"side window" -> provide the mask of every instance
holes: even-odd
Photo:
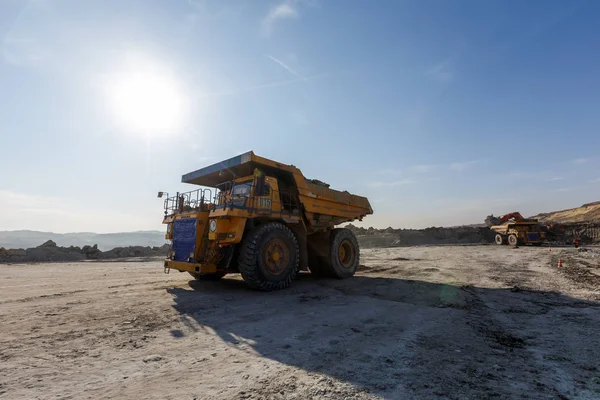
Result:
[[[259,174],[260,175],[255,175],[254,182],[255,186],[254,191],[254,195],[258,197],[265,196],[269,196],[270,194],[270,186],[266,179],[265,175]]]
[[[263,185],[259,185],[257,188],[257,192],[258,192],[257,196],[266,196],[270,195],[270,192],[271,188],[269,184],[265,182]]]

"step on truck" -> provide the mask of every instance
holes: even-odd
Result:
[[[306,178],[298,168],[260,157],[251,151],[232,158],[183,175],[182,182],[202,186],[196,190],[171,196],[161,191],[157,197],[165,198],[163,224],[167,224],[166,237],[171,243],[164,265],[166,273],[172,269],[191,274],[196,280],[217,280],[229,273],[240,273],[243,279],[250,287],[265,291],[279,290],[289,286],[300,270],[309,271],[316,276],[339,278],[347,278],[354,275],[359,264],[359,245],[353,232],[345,228],[335,228],[341,224],[361,219],[374,212],[367,198],[332,189],[321,181]]]

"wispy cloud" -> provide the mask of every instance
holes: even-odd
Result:
[[[264,36],[270,36],[272,33],[275,24],[282,20],[291,19],[295,19],[299,17],[299,13],[297,9],[291,1],[287,1],[274,6],[269,10],[267,14],[263,19],[261,23],[261,31]]]
[[[577,158],[571,161],[575,164],[584,164],[588,162],[588,159],[584,158]]]
[[[17,66],[30,66],[38,63],[48,57],[48,51],[44,51],[36,41],[32,39],[20,39],[9,37],[5,37],[0,44],[0,55],[5,63]]]
[[[439,165],[429,164],[417,164],[402,169],[400,168],[385,168],[378,171],[379,174],[385,175],[408,176],[416,174],[423,174],[421,175],[429,174],[434,171],[446,170],[448,169],[460,172],[464,171],[481,162],[483,160],[470,160],[470,161],[450,163],[450,164]],[[514,173],[509,176],[520,176],[521,173]]]
[[[29,217],[41,215],[45,217],[51,216],[55,217],[68,216],[81,216],[80,214],[73,211],[73,204],[67,199],[55,197],[34,195],[20,193],[8,190],[0,190],[0,209],[15,215],[26,213]]]
[[[472,161],[450,163],[450,169],[457,171],[463,171],[479,163],[481,161],[479,160],[470,160]]]
[[[379,174],[394,175],[402,175],[408,172],[411,173],[424,174],[432,171],[438,167],[436,165],[428,164],[419,164],[417,165],[413,165],[408,167],[404,169],[389,168],[385,168],[378,171]]]
[[[600,177],[589,181],[591,183],[600,183]]]
[[[409,179],[401,179],[403,180],[389,181],[377,181],[371,182],[367,185],[374,188],[383,187],[393,187],[416,183],[413,180]]]
[[[24,229],[45,230],[54,232],[81,231],[113,232],[117,229],[137,229],[141,230],[154,229],[156,223],[144,215],[145,211],[138,210],[134,212],[125,212],[113,209],[107,210],[100,209],[95,205],[84,204],[73,199],[43,195],[21,193],[9,190],[0,190],[0,230]],[[120,222],[115,225],[115,220]]]
[[[565,179],[562,177],[554,177],[546,179],[543,181],[548,182],[552,182],[559,181]]]
[[[220,20],[225,23],[225,20],[231,21],[240,19],[249,3],[245,2],[232,2],[218,1],[196,0],[186,0],[192,11],[186,16],[188,21],[192,25],[208,19],[215,21]]]
[[[261,34],[266,37],[270,37],[273,32],[275,26],[285,20],[290,20],[297,19],[301,16],[300,9],[306,7],[314,7],[319,5],[320,0],[283,0],[271,7],[261,21]]]
[[[536,177],[536,173],[520,171],[515,171],[504,174],[502,175],[509,178],[518,179],[533,179]]]
[[[427,70],[427,74],[432,78],[440,82],[445,83],[451,83],[454,79],[454,73],[451,67],[451,58],[449,58],[433,66]]]
[[[220,91],[203,93],[199,95],[199,98],[204,98],[216,96],[227,96],[238,95],[242,93],[282,86],[284,86],[300,82],[304,82],[324,78],[330,76],[329,72],[320,74],[308,76],[303,79],[297,78],[289,80],[270,82],[271,83],[260,84],[238,88]]]
[[[290,117],[292,121],[296,124],[301,126],[305,126],[310,124],[308,119],[304,113],[300,111],[294,111],[290,113]]]
[[[416,173],[427,173],[432,171],[437,167],[434,165],[427,164],[424,164],[420,165],[415,165],[409,168]]]
[[[399,169],[391,168],[385,168],[378,171],[379,174],[401,174],[403,171]]]
[[[376,198],[369,201],[372,203],[382,203],[388,200],[385,198]]]
[[[276,63],[295,76],[301,79],[306,81],[307,79],[298,73],[293,69],[289,66],[280,60],[270,55],[267,55],[268,59],[269,58]]]
[[[560,188],[554,191],[558,192],[568,192],[573,190],[573,188]]]

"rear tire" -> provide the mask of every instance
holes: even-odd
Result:
[[[518,240],[516,235],[512,234],[508,236],[508,244],[512,246],[517,246],[518,244]]]
[[[498,245],[502,245],[506,243],[506,239],[500,234],[496,234],[495,237],[495,243]]]
[[[340,228],[332,230],[331,234],[330,243],[330,254],[328,266],[332,275],[337,278],[341,279],[348,278],[354,275],[359,264],[360,258],[360,251],[358,242],[353,232],[345,228]]]
[[[252,288],[264,291],[270,291],[283,289],[289,287],[292,281],[297,276],[300,256],[298,242],[293,232],[286,226],[280,223],[267,223],[249,232],[242,246],[239,259],[239,270],[245,282]]]

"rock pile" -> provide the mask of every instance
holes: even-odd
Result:
[[[390,227],[383,229],[375,229],[371,227],[367,229],[358,227],[351,224],[346,227],[350,229],[355,233],[362,248],[407,246],[422,245],[459,244],[468,244],[489,243],[493,242],[494,234],[488,227],[470,227],[469,226],[448,228],[434,227],[423,229],[394,229]]]
[[[422,229],[394,229],[390,227],[383,229],[375,229],[371,227],[367,229],[350,225],[346,226],[355,233],[362,248],[426,245],[451,245],[489,243],[493,243],[495,233],[487,227],[467,226],[445,228],[437,227]],[[576,238],[582,244],[600,244],[600,224],[594,223],[572,223],[555,226],[546,233],[548,243],[571,245]]]
[[[0,248],[0,263],[46,262],[57,261],[75,261],[105,259],[111,259],[133,257],[145,257],[166,256],[168,249],[168,245],[150,247],[136,246],[120,247],[104,252],[100,251],[96,245],[92,246],[87,245],[82,247],[73,246],[67,247],[59,247],[53,240],[49,240],[41,245],[34,248],[22,249],[8,249]]]

